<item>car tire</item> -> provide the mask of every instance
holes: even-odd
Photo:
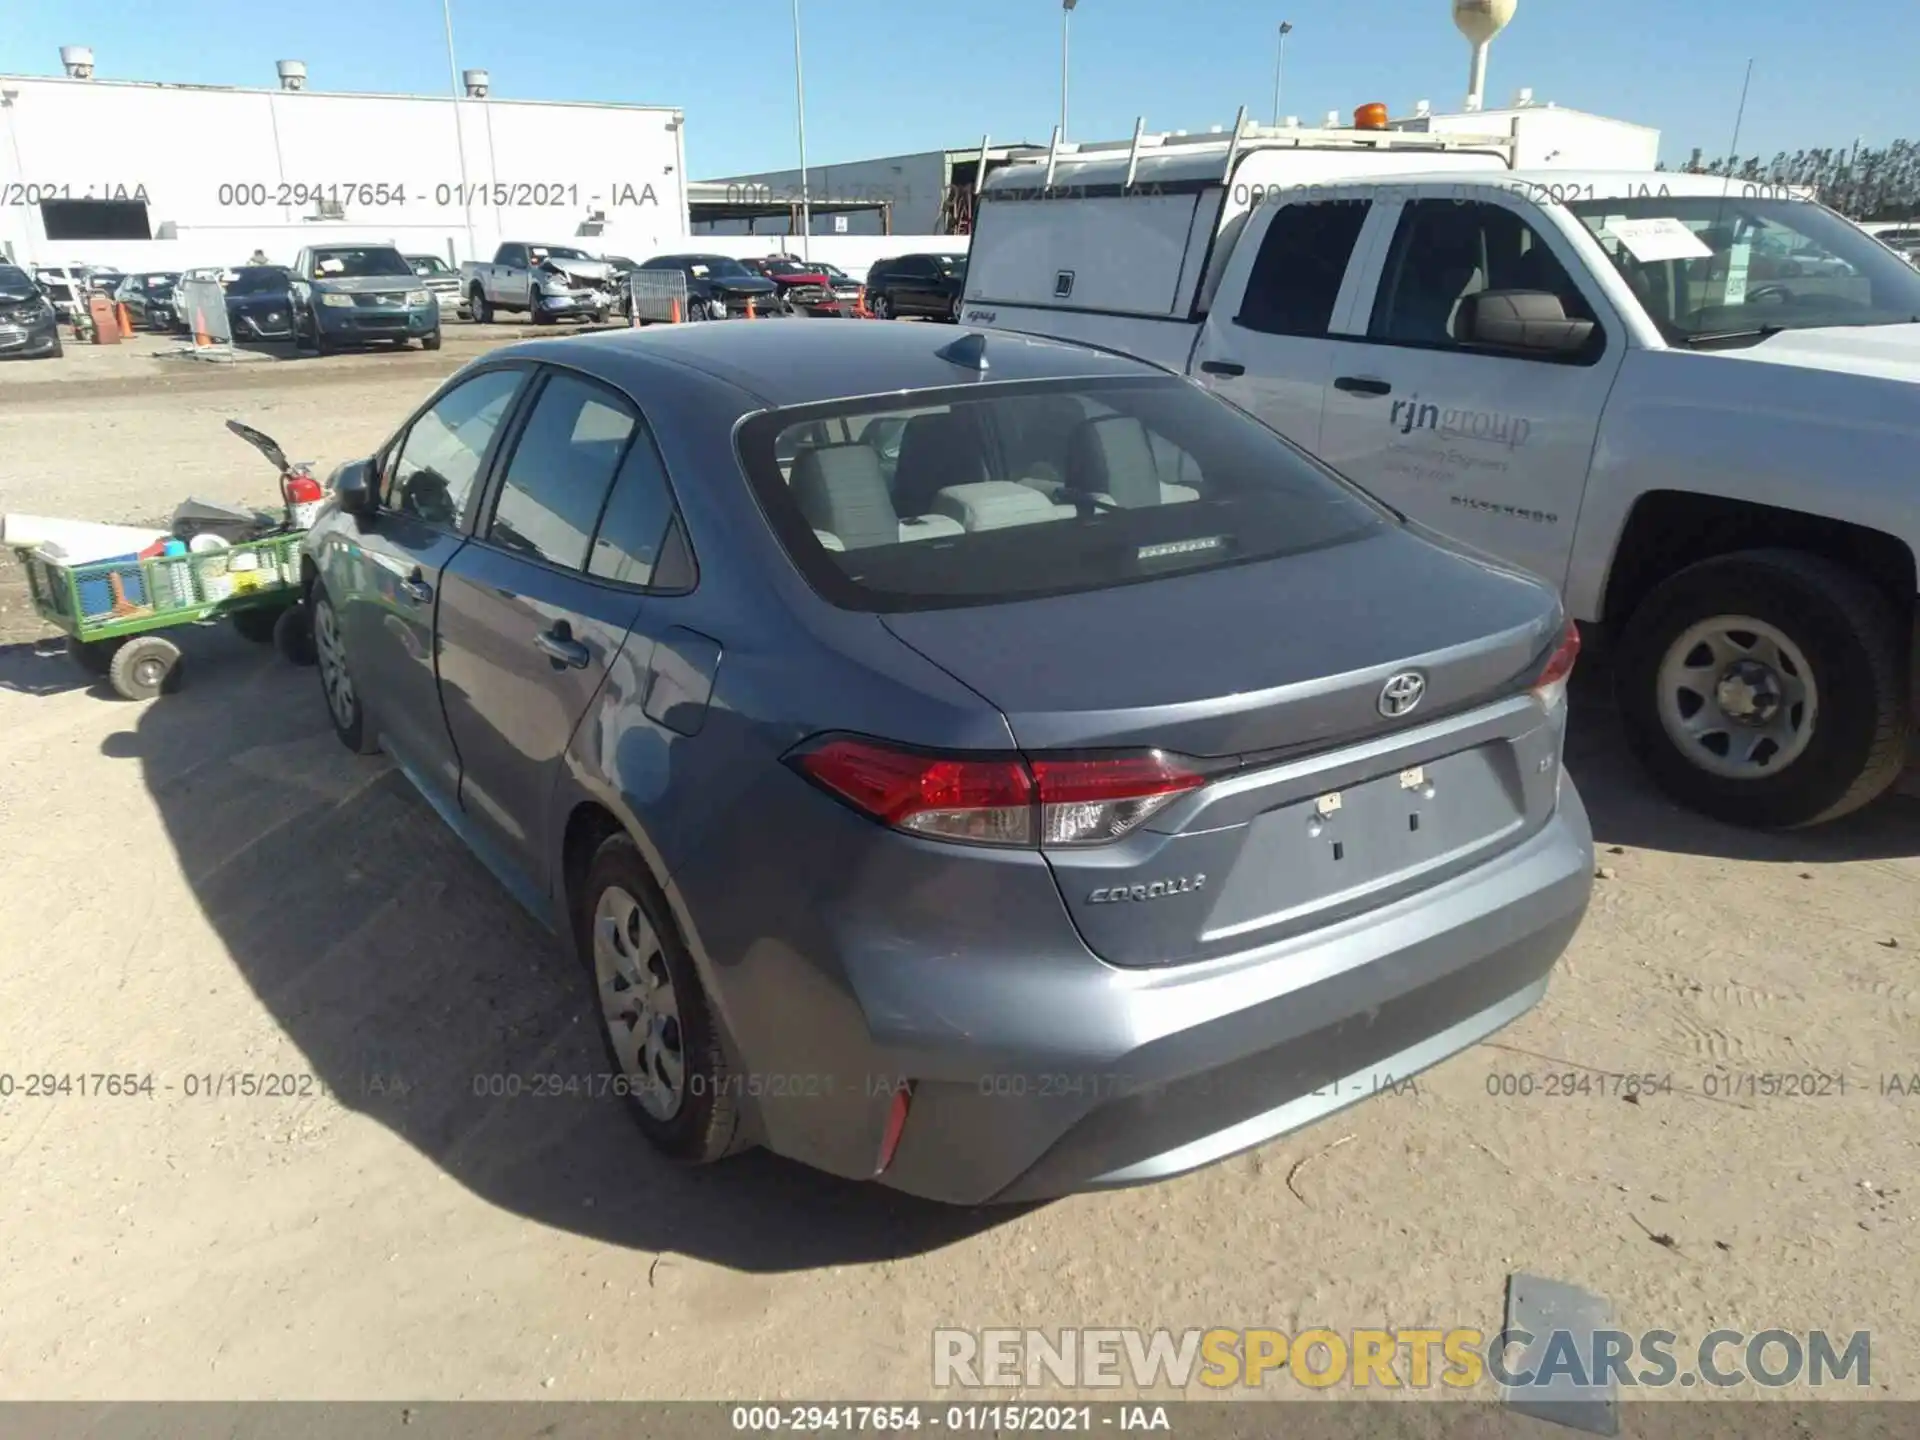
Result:
[[[442,334],[437,328],[422,338],[422,348],[427,351],[439,351],[442,346]]]
[[[68,652],[83,671],[97,677],[109,676],[113,657],[125,641],[121,639],[93,641],[70,640],[67,645]]]
[[[295,604],[280,611],[273,628],[272,637],[276,650],[290,664],[304,668],[313,666],[316,662],[315,646],[310,616],[306,604]]]
[[[116,692],[129,701],[141,701],[178,690],[183,678],[184,664],[180,648],[162,635],[151,634],[129,637],[113,655],[109,667],[109,678]]]
[[[250,608],[232,612],[228,618],[234,630],[243,638],[253,643],[260,644],[272,643],[280,612],[265,608]]]
[[[366,722],[364,707],[351,672],[340,619],[323,585],[316,580],[308,597],[316,655],[316,665],[330,722],[340,742],[357,755],[371,755],[378,752],[378,740]]]
[[[874,294],[869,297],[869,311],[874,319],[886,320],[894,318],[891,305],[886,294],[883,292]]]
[[[51,347],[41,358],[48,359],[61,358],[64,353],[64,346],[62,338],[56,328],[53,337],[53,343]]]
[[[1660,584],[1642,601],[1624,628],[1615,668],[1615,697],[1629,744],[1661,788],[1683,805],[1730,824],[1759,829],[1792,829],[1823,823],[1857,810],[1889,789],[1904,765],[1911,715],[1907,635],[1890,600],[1857,573],[1825,558],[1791,550],[1755,550],[1722,556],[1688,567]],[[1746,721],[1729,704],[1777,717],[1770,726]],[[1720,679],[1710,694],[1705,683],[1717,669]]]
[[[624,1078],[627,1109],[650,1144],[664,1155],[691,1164],[711,1163],[739,1148],[742,1129],[733,1074],[695,966],[659,888],[631,837],[619,832],[602,844],[590,862],[576,901],[575,934],[590,984],[601,1037],[614,1073]]]
[[[946,316],[947,323],[959,325],[961,318],[963,305],[962,298],[956,294],[949,303]]]
[[[485,325],[492,323],[493,313],[490,303],[482,290],[475,288],[470,297],[470,309],[472,321],[477,324]]]

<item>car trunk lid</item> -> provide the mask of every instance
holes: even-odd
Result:
[[[1390,529],[1363,541],[1265,562],[1018,604],[900,613],[884,617],[894,634],[1000,708],[1024,753],[1155,749],[1198,759],[1209,778],[1115,842],[1046,852],[1066,904],[1092,950],[1116,965],[1152,965],[1194,960],[1282,938],[1439,882],[1525,838],[1553,812],[1560,733],[1527,686],[1561,635],[1562,613],[1547,587]]]

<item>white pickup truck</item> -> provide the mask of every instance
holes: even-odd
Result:
[[[536,325],[567,317],[598,323],[619,306],[620,298],[614,282],[615,266],[574,247],[508,241],[499,245],[492,262],[464,262],[461,266],[461,279],[468,312],[476,323],[490,323],[498,310],[526,312]]]
[[[1613,635],[1617,702],[1632,744],[1660,785],[1685,805],[1736,824],[1780,829],[1828,820],[1867,804],[1899,776],[1910,730],[1920,521],[1920,274],[1842,217],[1793,191],[1697,175],[1511,171],[1496,153],[1386,156],[1321,182],[1248,187],[1216,156],[1188,174],[1131,160],[1125,188],[1091,167],[1046,185],[1036,164],[1006,166],[985,181],[972,243],[963,323],[1103,344],[1190,374],[1416,521],[1553,581],[1576,619]]]

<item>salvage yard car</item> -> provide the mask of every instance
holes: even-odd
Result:
[[[1873,801],[1900,775],[1912,726],[1920,513],[1911,479],[1920,445],[1920,273],[1828,208],[1777,187],[1700,175],[1506,171],[1497,155],[1380,159],[1412,169],[1445,159],[1458,174],[1397,174],[1303,185],[1227,189],[1219,154],[1141,156],[1133,192],[1116,190],[1128,157],[1059,160],[1047,195],[1033,165],[1010,164],[986,179],[972,242],[966,323],[1109,345],[1186,373],[1319,455],[1403,513],[1551,580],[1577,619],[1616,637],[1615,695],[1630,741],[1657,782],[1681,803],[1734,824],[1781,829],[1832,820]]]
[[[389,245],[333,245],[302,248],[292,268],[295,342],[323,355],[342,348],[386,341],[405,349],[416,338],[427,351],[441,348],[440,309],[402,254]]]
[[[525,311],[536,325],[562,318],[575,318],[598,324],[619,308],[620,298],[615,291],[613,266],[574,247],[512,242],[500,244],[491,263],[467,262],[461,266],[463,285],[473,321],[490,324],[497,310]]]
[[[178,314],[175,299],[180,276],[177,272],[151,272],[131,275],[124,278],[115,291],[113,298],[117,304],[126,306],[130,317],[136,326],[143,325],[154,331],[165,333],[174,330]]]
[[[1084,347],[920,326],[678,326],[509,345],[458,371],[372,458],[343,466],[304,547],[303,573],[327,715],[353,751],[384,750],[520,900],[564,937],[584,967],[611,1062],[643,1134],[667,1155],[704,1162],[755,1143],[832,1172],[959,1204],[1028,1200],[1184,1173],[1312,1122],[1483,1039],[1535,1004],[1589,903],[1594,853],[1585,810],[1560,761],[1577,637],[1550,585],[1432,540],[1233,407],[1144,363]]]
[[[59,357],[63,352],[58,315],[52,303],[26,272],[12,265],[0,264],[0,358]]]
[[[869,308],[877,318],[917,317],[958,321],[967,278],[968,260],[967,254],[913,254],[882,260],[870,268],[865,284]]]
[[[443,318],[450,313],[461,319],[469,317],[461,274],[444,259],[436,254],[424,253],[420,254],[407,254],[405,258],[426,289],[433,295],[440,308]]]
[[[732,257],[712,254],[674,254],[651,257],[639,267],[641,271],[677,270],[684,276],[687,301],[685,320],[694,321],[743,317],[751,313],[757,316],[780,313],[785,310],[775,283]]]
[[[225,293],[230,332],[234,341],[239,343],[291,341],[294,337],[294,315],[291,272],[285,266],[249,266],[240,268]]]

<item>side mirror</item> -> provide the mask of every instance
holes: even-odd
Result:
[[[1526,290],[1488,290],[1464,297],[1458,323],[1461,336],[1471,343],[1543,355],[1574,355],[1587,348],[1597,327],[1590,321],[1569,318],[1559,297],[1549,292]]]
[[[340,467],[333,477],[332,488],[340,509],[359,518],[369,517],[377,509],[378,495],[373,461],[369,459],[350,462]]]

